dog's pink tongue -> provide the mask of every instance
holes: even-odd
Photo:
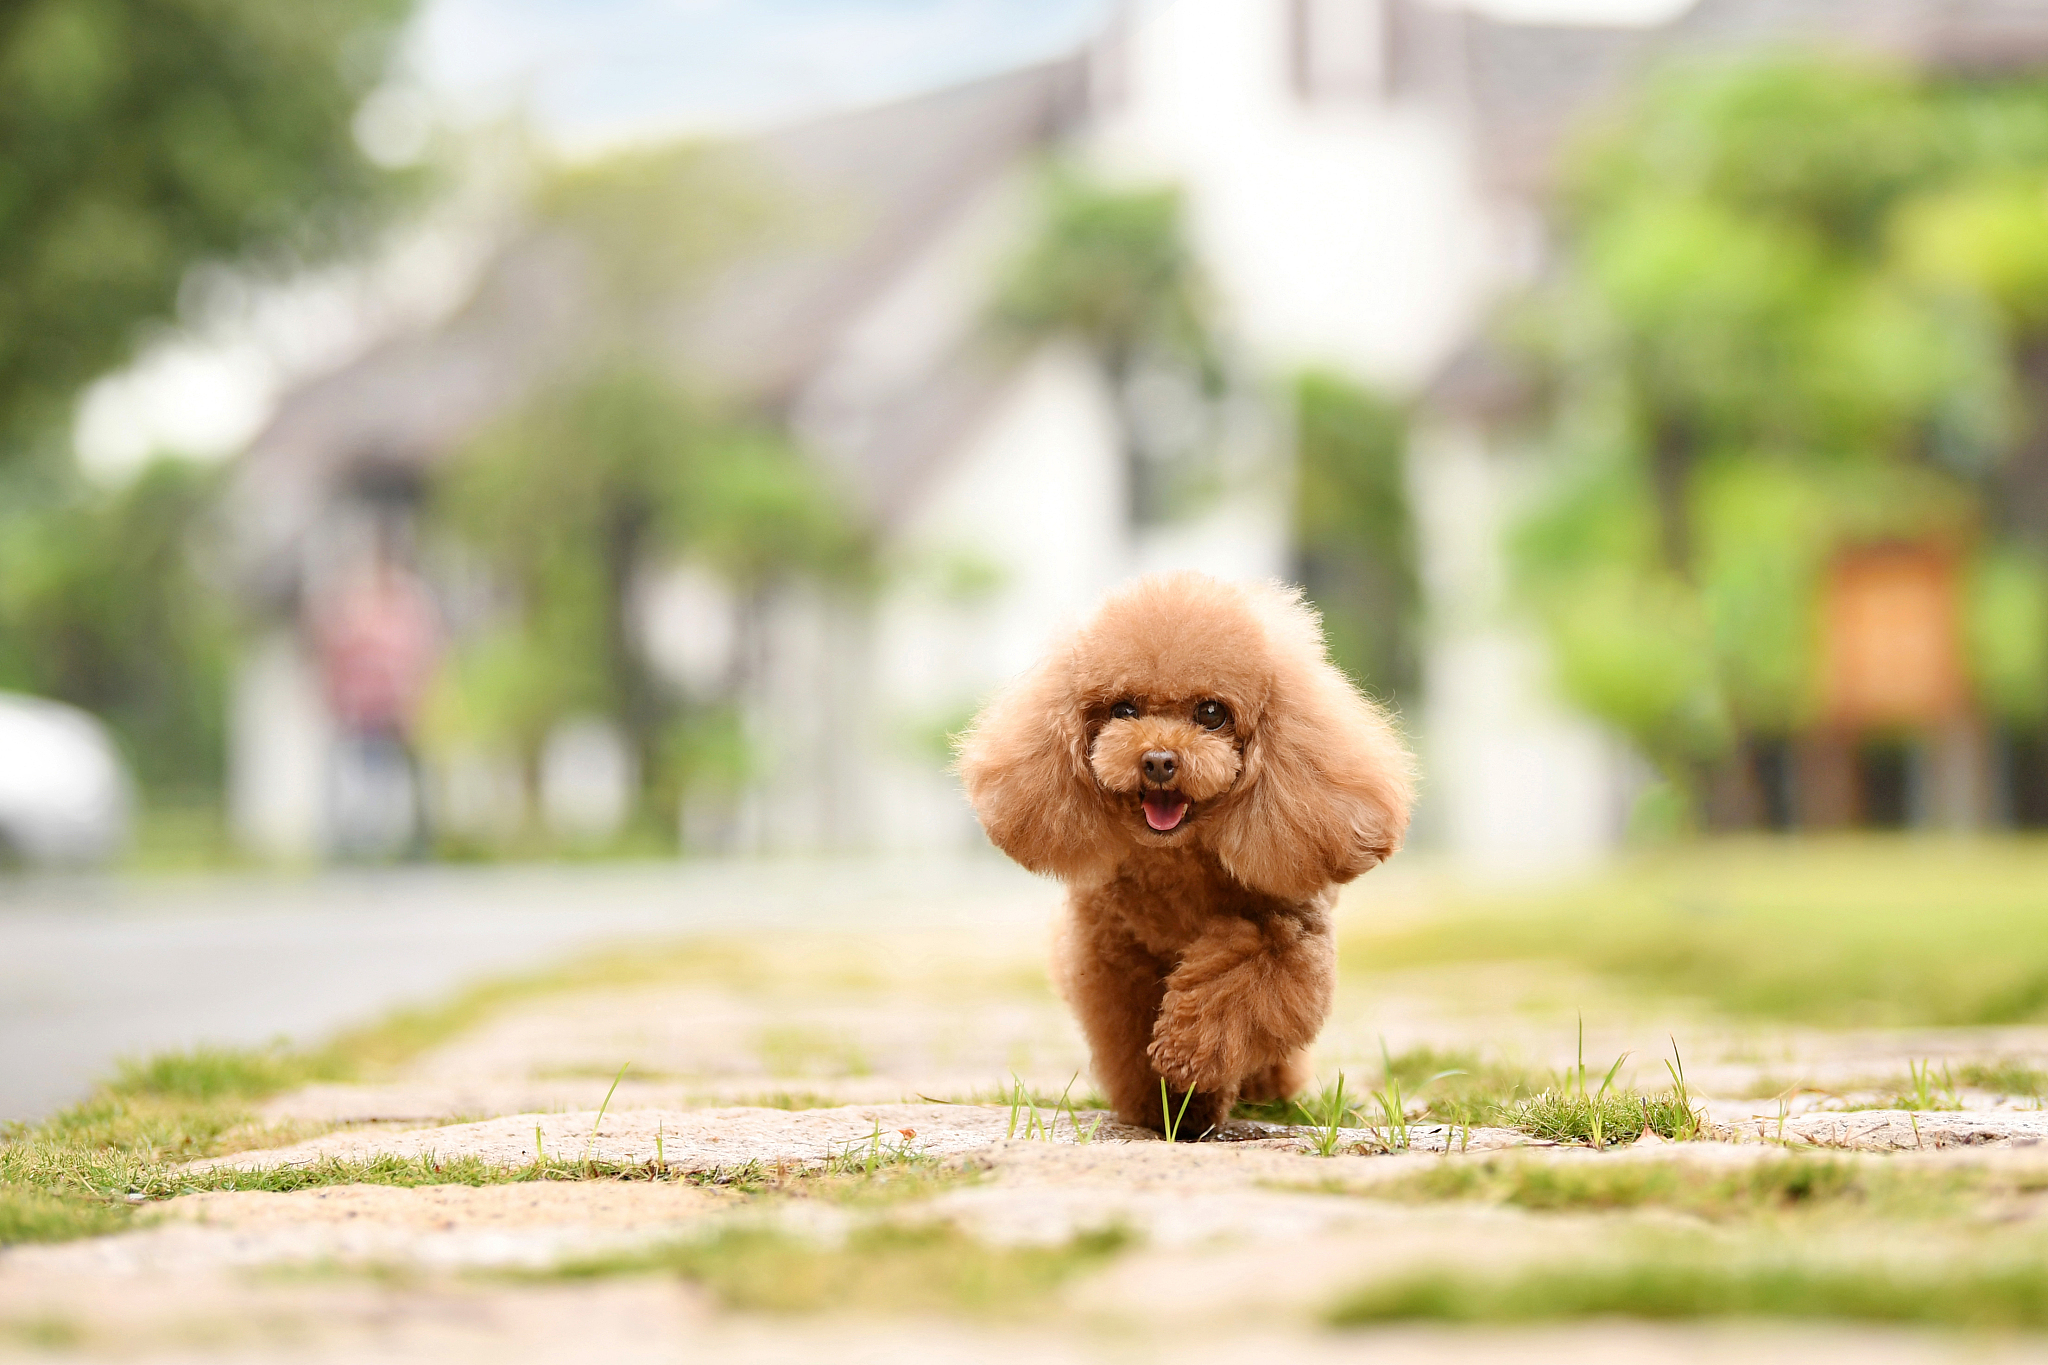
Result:
[[[1189,803],[1179,793],[1163,791],[1153,791],[1145,794],[1143,801],[1144,812],[1149,826],[1155,831],[1164,832],[1174,829],[1181,822]]]

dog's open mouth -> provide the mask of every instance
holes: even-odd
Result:
[[[1179,792],[1168,789],[1153,789],[1145,792],[1141,800],[1146,820],[1151,829],[1158,832],[1167,832],[1176,828],[1183,820],[1190,806],[1189,800]]]

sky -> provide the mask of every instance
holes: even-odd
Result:
[[[1117,0],[428,0],[409,52],[415,74],[447,111],[481,121],[520,109],[546,141],[571,154],[663,134],[744,127],[908,94],[1072,50],[1101,27]],[[1435,0],[1512,18],[1561,22],[1657,22],[1686,7],[1690,0]]]
[[[545,146],[571,157],[665,136],[739,129],[894,98],[1071,51],[1100,28],[1118,0],[422,0],[393,85],[366,105],[355,126],[366,152],[396,164],[419,154],[437,123],[457,129],[522,120]],[[153,345],[133,366],[91,387],[80,403],[74,439],[83,465],[104,477],[121,478],[159,451],[217,459],[243,448],[267,418],[282,388],[343,358],[357,342],[433,301],[435,282],[455,281],[459,244],[411,241],[373,272],[334,271],[254,299],[236,314],[197,320]],[[1661,22],[1691,0],[1434,0],[1518,19],[1558,22]]]
[[[428,0],[409,55],[421,82],[468,118],[489,117],[518,107],[547,141],[571,151],[671,132],[756,126],[799,115],[882,100],[1069,51],[1100,26],[1111,0]]]

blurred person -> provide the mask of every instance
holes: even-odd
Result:
[[[343,856],[372,857],[425,850],[428,834],[422,774],[413,739],[420,703],[442,652],[441,622],[431,597],[417,574],[382,556],[313,605],[312,626],[323,690],[339,732],[331,772],[335,851]]]

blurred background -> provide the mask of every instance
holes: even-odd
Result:
[[[1630,843],[1748,830],[2031,829],[2048,820],[2048,8],[2018,0],[701,0],[343,0],[310,8],[264,0],[27,0],[0,26],[0,849],[13,866],[228,867],[550,857],[967,852],[983,842],[946,769],[948,736],[1063,623],[1128,575],[1174,566],[1304,583],[1348,672],[1397,709],[1422,754],[1425,792],[1414,844],[1477,876],[1591,867]]]

